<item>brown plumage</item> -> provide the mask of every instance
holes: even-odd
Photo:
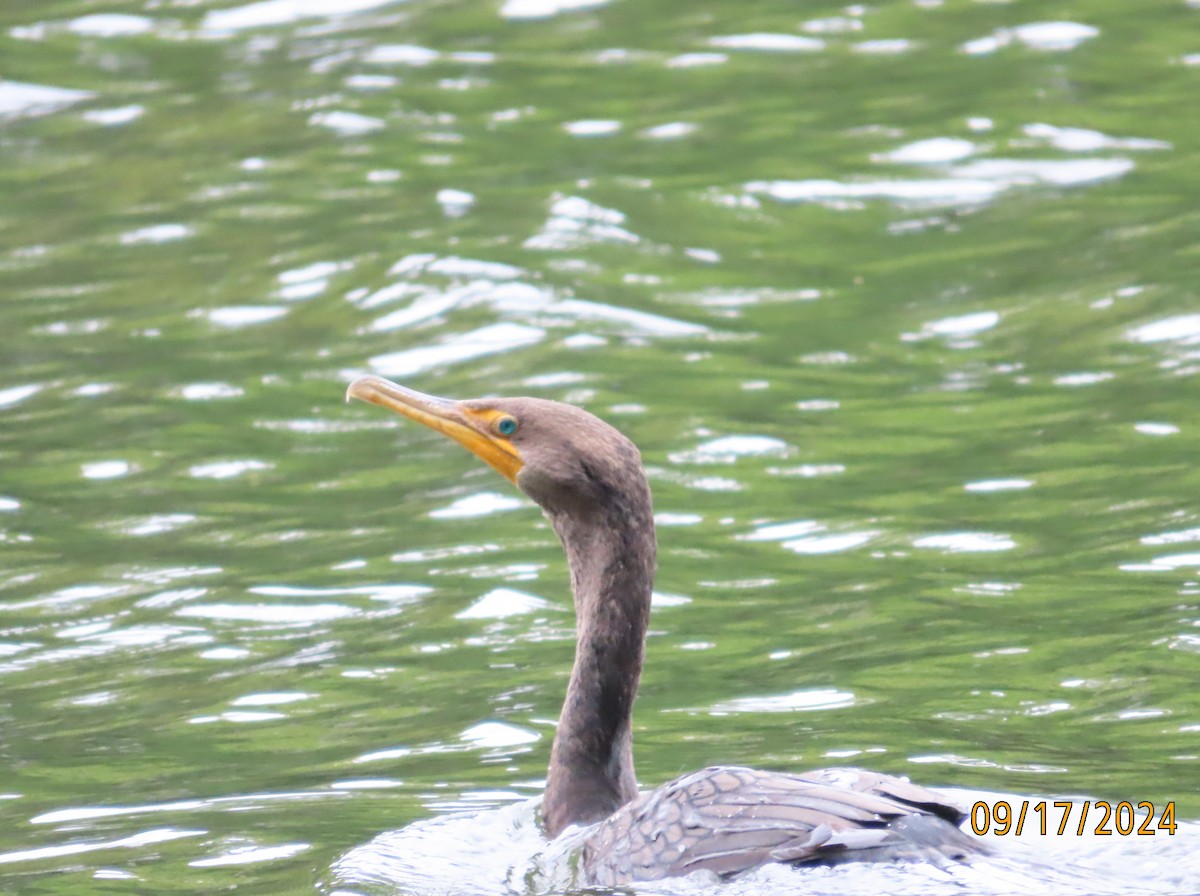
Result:
[[[963,813],[940,795],[899,778],[852,769],[835,769],[793,774],[717,766],[684,776],[640,796],[634,775],[631,717],[643,662],[656,552],[650,490],[637,447],[617,430],[580,408],[535,398],[482,399],[458,402],[426,395],[376,377],[363,377],[351,383],[346,396],[382,405],[445,434],[466,447],[528,494],[546,513],[567,555],[577,619],[576,655],[554,741],[542,805],[543,824],[552,838],[571,825],[593,825],[583,836],[583,883],[605,886],[681,875],[703,869],[727,878],[772,861],[796,865],[868,860],[966,861],[987,850],[959,829]]]

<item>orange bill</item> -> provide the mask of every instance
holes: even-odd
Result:
[[[496,411],[464,407],[461,402],[425,394],[375,376],[364,376],[352,381],[346,392],[347,401],[353,398],[379,405],[446,435],[466,448],[515,484],[517,475],[524,466],[517,448],[509,440],[491,430],[490,424]]]

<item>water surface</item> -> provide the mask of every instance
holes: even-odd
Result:
[[[481,843],[493,856],[530,842],[529,800],[538,794],[574,640],[564,561],[537,509],[458,449],[377,409],[340,402],[347,380],[369,370],[451,397],[523,393],[576,402],[614,422],[643,447],[660,515],[660,573],[636,729],[639,778],[649,785],[715,761],[785,769],[854,763],[966,792],[1175,803],[1181,827],[1175,838],[993,838],[1006,855],[981,878],[935,878],[915,869],[796,873],[776,868],[748,886],[782,891],[1085,892],[1091,884],[1178,893],[1200,891],[1200,698],[1200,478],[1194,461],[1200,357],[1196,193],[1200,9],[1191,1],[1006,4],[925,0],[871,5],[618,2],[90,3],[62,0],[0,10],[0,880],[18,892],[208,892],[232,886],[284,894],[340,885],[330,865],[380,832],[454,815],[420,850],[399,892],[504,891],[521,883],[453,856]],[[1022,875],[1024,849],[1039,863],[1078,859],[1080,876]]]

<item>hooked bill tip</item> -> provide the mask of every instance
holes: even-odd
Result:
[[[348,384],[345,394],[345,401],[349,401],[356,398],[360,400],[369,401],[369,396],[375,389],[375,384],[379,382],[379,378],[371,375],[358,376]]]

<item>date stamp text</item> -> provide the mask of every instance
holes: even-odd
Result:
[[[1137,802],[1123,801],[1113,804],[1106,801],[1028,801],[1013,802],[999,800],[994,802],[976,801],[971,808],[970,817],[971,829],[976,835],[1019,836],[1026,831],[1046,835],[1054,831],[1057,835],[1134,836],[1174,835],[1177,827],[1174,800],[1159,809],[1150,801]]]

